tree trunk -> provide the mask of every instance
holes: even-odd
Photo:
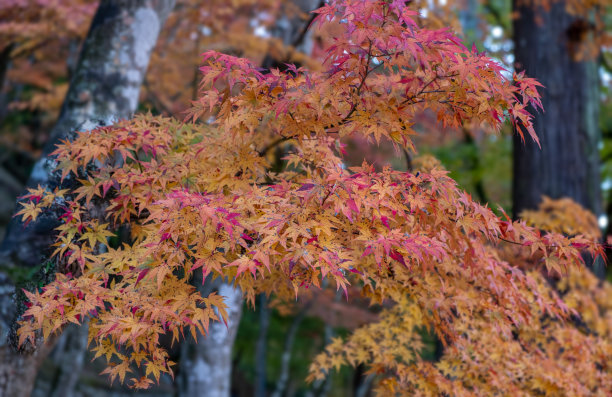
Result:
[[[53,351],[50,356],[57,369],[55,378],[50,390],[49,397],[75,397],[75,388],[81,374],[81,369],[84,364],[88,338],[88,326],[85,324],[81,326],[72,325],[66,328],[55,346]]]
[[[75,130],[88,130],[101,125],[107,125],[118,119],[130,118],[137,108],[139,92],[148,64],[150,55],[166,17],[174,4],[174,0],[104,0],[100,4],[88,34],[58,120],[43,150],[43,157],[35,164],[27,184],[30,187],[50,185],[54,162],[47,157],[61,140],[69,138]],[[53,240],[50,232],[55,225],[55,219],[42,219],[25,227],[16,217],[9,226],[1,251],[23,266],[34,266],[39,265],[46,249]]]
[[[0,349],[0,397],[6,397],[29,396],[31,392],[38,369],[40,364],[44,358],[51,351],[52,343],[44,344],[33,351],[26,353],[16,352],[12,346],[4,342]]]
[[[302,322],[306,316],[306,314],[312,303],[312,299],[301,308],[299,312],[295,316],[287,332],[283,351],[281,355],[281,369],[277,381],[275,390],[271,395],[271,397],[280,397],[284,396],[290,379],[290,370],[291,358],[296,337]]]
[[[198,340],[197,344],[192,341],[185,341],[181,347],[181,352],[178,395],[188,397],[229,397],[231,389],[232,348],[240,320],[242,307],[241,295],[231,285],[222,282],[217,288],[226,298],[225,303],[229,306],[228,311],[231,315],[227,326],[218,323],[212,324],[209,335]],[[293,46],[306,53],[310,52],[312,44],[307,30],[309,23],[306,24],[298,18],[280,17],[272,31],[272,35],[282,39],[285,44]],[[295,4],[304,12],[309,12],[323,5],[321,0],[294,0]],[[264,61],[264,67],[277,66],[269,56]]]
[[[103,0],[93,20],[58,120],[44,149],[42,159],[37,162],[28,181],[28,186],[40,185],[54,187],[53,174],[54,162],[47,157],[61,139],[69,139],[75,130],[86,130],[109,123],[114,119],[130,117],[136,109],[140,87],[149,62],[150,55],[162,26],[175,0]],[[17,353],[8,341],[17,314],[13,283],[4,273],[0,273],[0,396],[28,396],[31,392],[37,367],[48,348]],[[53,229],[58,222],[50,217],[43,217],[26,227],[14,217],[0,250],[0,264],[3,270],[37,267],[42,263],[53,240]]]
[[[228,307],[228,321],[226,325],[222,321],[210,323],[207,336],[199,335],[197,342],[190,338],[183,342],[181,346],[180,365],[178,380],[178,387],[179,395],[188,396],[226,397],[230,396],[231,386],[232,350],[242,312],[242,292],[226,282],[218,278],[213,280],[209,277],[204,284],[196,276],[194,282],[204,297],[215,291],[224,297],[224,301]]]
[[[514,0],[514,9],[519,15],[514,24],[515,61],[517,71],[525,71],[528,76],[538,79],[545,87],[542,91],[544,112],[536,115],[534,123],[542,148],[527,138],[524,144],[515,133],[514,140],[513,212],[516,218],[523,210],[537,208],[543,194],[553,198],[570,197],[597,215],[602,214],[598,144],[601,140],[598,126],[599,90],[597,63],[594,59],[579,60],[581,47],[590,39],[592,26],[587,20],[565,13],[565,1],[555,1],[548,10],[517,5],[521,0]]]
[[[261,293],[259,301],[259,329],[255,352],[255,388],[254,397],[266,397],[267,393],[266,387],[267,379],[267,340],[271,311],[268,306],[266,294]]]

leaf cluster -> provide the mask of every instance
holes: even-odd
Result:
[[[458,127],[465,121],[488,124],[496,130],[507,117],[536,139],[527,105],[541,106],[536,81],[517,74],[510,82],[495,61],[465,47],[450,31],[421,28],[404,2],[337,0],[317,9],[316,26],[339,22],[344,31],[327,50],[327,58],[319,72],[289,65],[287,71],[261,72],[251,61],[211,51],[204,53],[199,97],[183,121],[146,115],[78,135],[73,142],[66,141],[54,152],[62,178],[78,182],[76,188],[53,191],[32,189],[19,214],[28,222],[50,207],[63,209],[54,255],[66,271],[40,290],[26,293],[31,303],[23,318],[19,342],[34,341],[38,329],[47,337],[67,324],[90,320],[89,340],[95,353],[108,361],[107,374],[122,381],[130,374],[134,387],[147,387],[163,373],[172,373],[168,354],[158,343],[164,333],[179,341],[186,331],[205,333],[211,321],[225,321],[225,305],[218,295],[201,296],[192,284],[194,272],[231,279],[251,304],[260,292],[290,299],[306,288],[321,288],[325,278],[340,291],[356,285],[372,303],[394,302],[380,321],[356,332],[347,343],[337,342],[312,366],[313,379],[337,365],[363,363],[388,376],[381,386],[398,393],[446,391],[463,381],[465,390],[477,390],[490,380],[501,389],[533,381],[510,373],[494,376],[508,364],[502,355],[488,362],[489,351],[508,346],[518,352],[522,345],[535,346],[533,331],[542,318],[560,321],[573,313],[546,284],[503,259],[495,247],[507,244],[520,247],[553,275],[582,264],[581,248],[600,254],[602,247],[580,235],[567,238],[500,217],[465,193],[435,163],[428,172],[375,171],[369,164],[345,170],[339,138],[357,135],[375,142],[386,137],[405,150],[416,150],[412,143],[414,115],[429,108],[443,125]],[[431,329],[447,347],[450,358],[436,367],[421,360],[418,329]],[[120,246],[108,242],[120,227],[129,228],[130,235]],[[283,169],[274,168],[273,150],[281,146],[285,153]]]

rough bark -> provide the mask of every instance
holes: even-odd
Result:
[[[541,8],[519,7],[520,0],[514,0],[514,8],[520,16],[514,21],[514,36],[516,69],[539,80],[546,88],[542,90],[544,111],[536,115],[534,124],[541,143],[541,149],[528,138],[524,144],[515,133],[514,142],[513,210],[515,218],[523,210],[536,208],[544,194],[553,198],[570,197],[597,215],[602,213],[598,144],[600,140],[600,132],[598,127],[599,89],[597,63],[594,59],[577,60],[580,48],[590,37],[591,24],[586,20],[566,13],[564,1],[554,2],[548,11]]]
[[[53,161],[47,156],[60,140],[69,138],[75,130],[85,130],[108,123],[115,119],[130,117],[136,109],[140,87],[146,71],[151,53],[162,25],[174,4],[174,0],[103,0],[98,8],[82,50],[79,61],[57,123],[43,151],[43,157],[36,163],[28,182],[28,186],[53,186]],[[0,274],[0,396],[28,396],[33,386],[36,370],[48,347],[27,352],[16,352],[8,341],[15,319],[17,306],[14,302],[14,284],[4,272]],[[0,250],[0,263],[2,271],[20,268],[34,268],[41,264],[53,239],[53,229],[57,222],[49,217],[43,218],[25,227],[16,219],[10,224]]]

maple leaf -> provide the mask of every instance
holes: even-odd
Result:
[[[598,243],[572,234],[592,223],[590,217],[562,215],[568,228],[545,233],[524,223],[498,218],[490,209],[475,202],[434,162],[416,173],[379,170],[369,164],[347,170],[340,155],[343,137],[358,136],[371,143],[387,137],[406,150],[414,150],[412,127],[424,111],[436,115],[443,126],[488,125],[499,130],[506,115],[536,138],[527,105],[541,106],[537,82],[519,75],[507,80],[500,66],[485,55],[467,49],[449,29],[429,29],[406,2],[329,0],[317,11],[314,24],[338,33],[320,68],[260,71],[251,60],[209,51],[204,53],[199,98],[187,113],[188,124],[175,119],[143,115],[78,136],[55,151],[63,179],[71,180],[67,188],[50,193],[41,188],[30,190],[19,214],[26,222],[48,210],[60,220],[54,254],[62,265],[80,264],[80,274],[57,274],[55,280],[39,291],[25,294],[31,306],[24,313],[19,343],[31,341],[40,329],[46,338],[66,324],[90,318],[90,341],[96,357],[104,357],[109,365],[103,372],[122,382],[142,364],[145,374],[132,379],[132,387],[147,387],[172,370],[160,336],[172,334],[172,340],[209,331],[210,321],[228,321],[227,307],[218,293],[202,296],[192,284],[193,271],[201,269],[203,275],[231,280],[251,303],[260,292],[288,299],[328,283],[348,296],[354,290],[383,307],[379,319],[330,344],[314,362],[310,379],[322,377],[335,367],[365,364],[369,372],[381,374],[381,394],[532,394],[581,389],[583,375],[600,372],[607,342],[576,331],[567,319],[572,306],[598,307],[584,295],[570,295],[567,305],[539,272],[546,268],[567,273],[574,284],[597,285],[572,273],[581,263],[581,247],[601,253]],[[421,360],[423,329],[433,333],[447,347],[436,365]],[[131,235],[119,249],[107,245],[119,228],[128,227]],[[592,309],[586,319],[593,328],[607,330],[601,315]],[[544,230],[540,214],[531,214],[525,218]],[[288,152],[286,158],[275,161],[275,149]],[[581,350],[572,343],[584,345],[585,357],[569,354]],[[588,381],[599,385],[604,375]]]
[[[90,227],[87,228],[85,232],[81,235],[80,240],[87,240],[89,247],[93,248],[97,242],[102,244],[107,245],[107,238],[115,235],[107,229],[108,224],[97,224],[97,222],[93,222]]]
[[[153,362],[147,362],[145,365],[146,369],[145,374],[145,376],[148,376],[152,374],[154,377],[156,382],[159,382],[160,373],[167,372],[165,365],[159,363]]]
[[[121,383],[123,383],[125,379],[126,375],[133,371],[129,367],[130,362],[126,360],[114,365],[112,364],[101,372],[101,374],[109,374],[111,384],[118,377]]]
[[[95,181],[91,176],[86,180],[79,180],[81,186],[73,192],[78,193],[75,200],[78,200],[84,197],[86,199],[86,203],[88,206],[90,202],[94,195],[97,196],[101,196],[100,189],[100,184]]]
[[[24,221],[26,225],[30,222],[35,221],[42,211],[42,208],[33,202],[29,202],[25,203],[21,203],[22,209],[17,212],[14,216],[22,216],[22,220]]]

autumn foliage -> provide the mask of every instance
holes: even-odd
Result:
[[[31,222],[43,211],[52,211],[62,221],[52,256],[59,271],[54,282],[37,291],[25,292],[31,304],[23,316],[19,334],[20,344],[33,343],[40,329],[45,338],[68,324],[89,320],[89,339],[96,356],[106,357],[110,379],[131,377],[131,384],[142,389],[172,370],[167,352],[160,346],[160,337],[167,333],[177,342],[188,332],[206,332],[211,321],[225,321],[225,305],[218,295],[201,296],[190,282],[195,271],[232,280],[251,304],[259,292],[294,300],[306,288],[320,288],[324,278],[341,291],[356,285],[372,303],[387,303],[379,321],[362,327],[346,340],[337,340],[312,363],[311,378],[316,378],[341,365],[367,364],[371,371],[382,375],[380,394],[487,395],[498,393],[553,394],[559,390],[577,394],[604,393],[611,388],[609,339],[588,323],[550,282],[582,267],[583,253],[600,254],[601,246],[579,234],[566,236],[500,217],[462,191],[443,169],[433,166],[425,172],[376,171],[368,164],[345,170],[340,137],[360,136],[374,143],[384,137],[413,153],[414,117],[425,111],[435,114],[442,127],[478,123],[496,131],[507,118],[530,139],[536,140],[527,106],[541,107],[536,82],[519,74],[508,80],[501,67],[485,55],[466,48],[449,30],[422,28],[404,2],[337,0],[316,11],[315,27],[342,26],[342,32],[326,50],[326,58],[320,71],[292,67],[264,73],[248,60],[210,51],[204,53],[199,96],[183,121],[146,115],[78,135],[55,150],[61,187],[52,191],[42,188],[30,190],[19,216]],[[443,358],[434,364],[420,358],[422,329],[435,333],[445,346]],[[284,153],[280,163],[273,158],[278,149]],[[522,265],[513,261],[522,254],[526,259]]]

